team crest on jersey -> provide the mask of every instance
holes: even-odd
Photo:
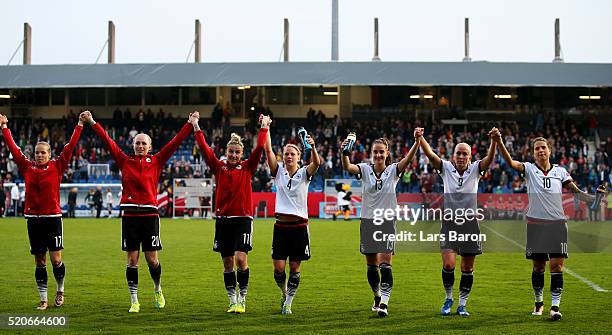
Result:
[[[236,168],[236,169],[241,170],[242,168],[242,166],[241,165],[237,165]]]
[[[147,163],[151,163],[152,162],[151,158],[147,157],[146,160]]]

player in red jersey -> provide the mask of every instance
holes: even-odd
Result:
[[[142,133],[135,135],[133,145],[134,155],[129,155],[123,152],[119,147],[108,135],[102,126],[94,121],[90,111],[85,111],[85,120],[92,125],[94,131],[104,142],[120,170],[122,175],[122,196],[120,202],[120,206],[123,211],[122,222],[122,250],[127,251],[127,262],[126,277],[131,298],[131,306],[128,312],[139,312],[140,308],[137,295],[138,285],[138,264],[141,243],[154,285],[154,307],[162,309],[165,305],[165,299],[162,293],[160,282],[161,278],[161,266],[158,259],[157,251],[162,249],[160,237],[160,220],[157,205],[157,188],[160,175],[166,162],[190,133],[192,128],[191,123],[197,120],[193,113],[189,115],[189,122],[184,125],[173,139],[155,154],[149,154],[152,148],[151,139],[148,135]]]
[[[63,247],[63,230],[62,213],[59,202],[59,193],[61,180],[64,172],[67,168],[82,131],[84,119],[82,114],[69,142],[63,149],[59,157],[51,159],[51,148],[48,142],[38,142],[35,147],[34,161],[29,160],[15,143],[7,126],[9,118],[0,114],[0,123],[5,141],[21,174],[24,178],[26,191],[24,215],[27,220],[28,235],[30,243],[30,252],[34,255],[36,265],[35,276],[40,297],[40,302],[37,309],[44,310],[48,309],[47,286],[46,253],[48,249],[57,285],[57,292],[54,303],[58,308],[64,304],[64,288],[65,266],[62,261],[61,254]]]
[[[244,146],[239,135],[232,133],[226,148],[226,160],[219,160],[206,142],[203,133],[195,121],[194,126],[196,140],[203,153],[204,160],[216,178],[215,209],[216,218],[214,243],[213,250],[220,253],[224,264],[224,280],[230,304],[227,313],[244,313],[246,309],[246,297],[248,289],[249,271],[247,260],[247,254],[252,248],[252,224],[253,216],[251,180],[261,158],[269,126],[271,119],[267,116],[260,116],[261,126],[256,146],[247,160],[242,160]],[[236,292],[236,282],[239,287],[239,293]],[[197,111],[194,116],[199,117]],[[237,272],[233,269],[237,266]]]

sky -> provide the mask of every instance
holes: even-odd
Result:
[[[0,46],[0,65],[6,65],[23,38],[23,23],[28,22],[32,27],[32,64],[94,64],[106,40],[108,20],[112,20],[116,27],[116,63],[185,63],[193,42],[195,18],[202,22],[202,62],[277,62],[282,59],[283,19],[288,17],[290,24],[290,61],[331,61],[331,0],[165,0],[103,0],[95,1],[73,0],[23,0],[4,2],[0,13],[0,31],[2,35]],[[470,17],[470,55],[472,59],[496,62],[551,62],[554,57],[554,19],[560,17],[562,55],[565,62],[612,63],[612,1],[606,0],[466,0],[413,1],[387,0],[339,0],[339,61],[370,61],[373,55],[373,19],[378,16],[380,31],[380,56],[383,61],[461,61],[464,52],[463,29],[464,17]],[[10,64],[17,65],[23,63],[20,49]],[[105,49],[98,62],[107,62],[107,54]],[[189,60],[193,62],[193,51]]]

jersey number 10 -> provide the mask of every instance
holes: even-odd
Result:
[[[543,187],[545,188],[549,188],[547,189],[551,188],[551,182],[550,177],[543,177]]]

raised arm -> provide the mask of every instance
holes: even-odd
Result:
[[[492,130],[491,133],[492,138],[495,142],[500,153],[508,165],[513,169],[521,173],[525,172],[524,164],[521,162],[513,160],[511,156],[504,145],[502,140],[500,131],[494,127],[495,131]]]
[[[261,127],[258,135],[256,147],[254,148],[246,162],[246,167],[250,170],[254,172],[257,168],[257,166],[261,158],[266,140],[269,130],[268,128],[270,123],[272,122],[268,115],[260,117],[261,121]]]
[[[350,174],[357,175],[361,173],[360,167],[356,165],[351,163],[348,156],[344,155],[342,152],[344,148],[348,143],[348,139],[345,139],[341,144],[339,152],[341,156],[342,166],[344,170],[349,172]]]
[[[310,135],[307,135],[307,142],[311,145],[312,149],[311,154],[311,161],[307,167],[307,170],[308,176],[313,176],[317,171],[321,163],[320,157],[316,149],[316,145],[313,139]]]
[[[272,147],[271,140],[270,130],[268,130],[266,137],[265,150],[268,164],[272,176],[275,176],[277,171],[278,166],[278,162],[275,154]],[[268,128],[269,129],[269,126],[272,121],[270,120],[269,119]],[[269,116],[267,120],[266,118],[266,123],[269,118]],[[261,118],[263,122],[263,116]]]
[[[442,161],[440,157],[435,153],[434,153],[429,144],[426,140],[422,137],[420,141],[421,148],[422,148],[426,156],[427,156],[431,163],[433,168],[437,170],[441,170],[442,166]]]
[[[128,157],[110,137],[101,125],[94,120],[92,115],[90,111],[86,111],[81,115],[83,115],[85,122],[91,125],[93,130],[97,135],[104,143],[113,158],[119,167],[120,169]]]
[[[31,163],[16,144],[8,127],[8,118],[4,115],[0,114],[0,126],[2,129],[3,136],[10,152],[12,153],[13,159],[17,165],[20,169],[26,166]]]
[[[64,171],[67,169],[73,154],[75,148],[77,144],[83,129],[83,126],[86,121],[84,112],[83,111],[79,117],[79,120],[68,143],[64,147],[56,163],[59,164],[59,170]]]
[[[479,166],[479,171],[483,171],[487,170],[493,161],[495,155],[496,147],[496,143],[492,137],[495,132],[498,131],[495,127],[489,132],[490,141],[490,145],[486,156],[480,161]]]
[[[195,133],[195,137],[199,147],[203,155],[204,160],[210,168],[212,173],[215,174],[220,170],[221,164],[220,160],[216,157],[214,153],[206,141],[203,132],[200,128],[198,123],[199,117],[199,112],[192,113],[193,118],[190,117],[190,122],[193,126]]]
[[[416,128],[414,134],[415,142],[408,153],[404,158],[399,161],[397,166],[398,174],[399,176],[399,173],[404,172],[407,167],[413,160],[420,145],[420,140],[421,142],[423,132],[423,128]]]
[[[191,132],[193,128],[193,120],[196,119],[193,112],[189,116],[188,122],[183,125],[183,126],[174,138],[168,143],[156,154],[161,162],[165,163],[172,155],[178,148],[181,143],[188,137]]]

